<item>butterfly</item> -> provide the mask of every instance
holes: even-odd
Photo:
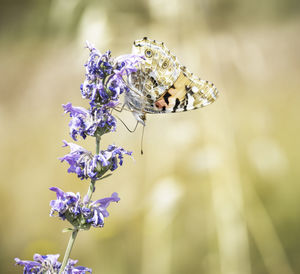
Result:
[[[132,53],[138,55],[143,56],[144,61],[139,63],[137,71],[132,73],[128,77],[127,82],[129,89],[125,96],[125,104],[135,117],[138,122],[145,126],[146,114],[173,113],[197,109],[208,105],[214,102],[217,98],[219,93],[214,84],[208,81],[199,78],[195,76],[184,66],[179,63],[176,56],[172,55],[163,42],[158,42],[144,37],[143,39],[134,41]]]

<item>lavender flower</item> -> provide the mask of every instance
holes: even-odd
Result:
[[[69,173],[76,173],[79,178],[82,179],[90,178],[93,180],[98,180],[109,170],[114,171],[118,166],[123,164],[123,154],[130,155],[133,153],[127,151],[120,147],[116,147],[115,145],[109,145],[107,150],[101,150],[99,154],[94,155],[80,146],[73,143],[69,143],[64,141],[65,146],[70,146],[70,153],[59,159],[62,161],[67,161],[70,166],[68,170]]]
[[[60,219],[64,220],[66,219],[74,226],[81,229],[89,229],[90,226],[97,227],[104,227],[104,217],[108,217],[109,215],[107,208],[111,202],[118,202],[120,199],[117,193],[113,193],[110,197],[100,199],[94,202],[88,200],[88,197],[86,196],[83,201],[80,201],[80,193],[75,194],[71,192],[65,192],[60,189],[55,187],[51,187],[50,190],[56,192],[57,199],[50,202],[51,209],[50,216],[54,216],[55,213],[57,213]]]
[[[50,202],[51,209],[50,216],[58,216],[60,219],[69,221],[74,227],[69,243],[71,247],[75,241],[78,231],[82,229],[88,230],[91,227],[104,227],[104,218],[109,216],[107,209],[111,202],[118,202],[120,199],[117,193],[113,193],[110,197],[99,199],[94,202],[90,200],[95,188],[95,181],[101,179],[108,170],[113,171],[123,164],[123,160],[124,154],[131,156],[132,153],[114,145],[109,145],[107,149],[99,151],[100,137],[104,134],[116,130],[116,119],[112,116],[111,112],[119,103],[119,96],[125,91],[129,91],[124,78],[137,71],[139,63],[143,58],[136,55],[124,55],[115,59],[111,57],[110,50],[101,55],[91,44],[87,43],[90,54],[86,65],[86,79],[80,88],[83,97],[89,100],[90,108],[76,107],[69,103],[63,105],[64,111],[70,115],[71,119],[69,126],[70,135],[76,142],[79,135],[84,139],[88,136],[96,137],[96,155],[78,145],[64,141],[64,146],[70,146],[70,152],[59,160],[66,161],[69,165],[68,172],[77,174],[80,179],[91,179],[90,186],[87,194],[82,201],[79,193],[65,192],[56,187],[51,187],[50,190],[56,192],[56,199]],[[16,264],[24,267],[24,273],[41,273],[52,274],[56,273],[71,274],[79,274],[92,273],[91,269],[80,266],[74,267],[78,260],[73,260],[69,259],[71,248],[67,247],[63,263],[58,262],[59,254],[55,255],[43,255],[35,254],[33,261],[22,260],[15,258]]]
[[[124,149],[120,147],[116,147],[115,145],[109,145],[107,149],[108,150],[101,150],[99,154],[97,155],[95,155],[96,161],[99,161],[103,167],[109,166],[109,168],[112,172],[113,171],[118,168],[118,159],[120,167],[123,163],[123,155],[126,155],[124,154],[131,156],[132,154],[132,152],[127,151]]]
[[[71,103],[67,103],[67,104],[63,106],[65,113],[69,113],[71,118],[72,118],[69,124],[70,132],[71,137],[77,142],[77,135],[81,136],[85,139],[87,135],[94,136],[97,134],[101,135],[107,132],[111,131],[115,131],[116,127],[116,119],[112,116],[107,107],[101,107],[95,108],[91,110],[88,110],[82,107],[74,107]]]
[[[69,146],[71,151],[70,152],[70,153],[59,159],[63,162],[63,161],[67,161],[68,162],[70,166],[68,170],[69,173],[76,173],[77,175],[80,179],[84,179],[89,177],[91,178],[95,178],[97,173],[98,172],[94,172],[94,171],[96,167],[91,164],[93,157],[92,153],[88,151],[80,146],[73,143],[69,143],[65,141],[62,142],[64,142],[64,146]]]
[[[24,266],[23,274],[38,273],[53,274],[58,273],[61,267],[61,263],[59,261],[58,263],[59,254],[53,255],[52,254],[46,255],[35,254],[33,257],[34,261],[22,260],[18,259],[20,258],[15,258],[16,264],[19,265]],[[63,272],[63,274],[81,274],[92,273],[92,270],[88,268],[80,266],[75,267],[75,264],[79,261],[77,260],[73,260],[69,259],[68,263],[65,268]]]
[[[87,42],[87,48],[91,51],[87,63],[85,64],[86,70],[86,78],[84,82],[80,87],[83,98],[89,99],[90,101],[91,108],[101,105],[106,107],[111,101],[118,103],[119,95],[128,89],[123,79],[124,76],[127,76],[131,73],[137,71],[137,64],[143,60],[141,56],[130,54],[121,56],[115,59],[111,58],[111,52],[107,51],[105,54],[101,54],[95,47]]]

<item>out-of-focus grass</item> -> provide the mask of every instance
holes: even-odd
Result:
[[[89,184],[77,180],[75,176],[66,174],[66,164],[60,164],[57,158],[67,152],[60,146],[62,139],[70,140],[67,127],[68,119],[62,115],[61,104],[70,101],[76,105],[84,105],[78,88],[84,77],[84,63],[88,53],[83,49],[85,38],[95,43],[102,52],[110,47],[115,55],[130,52],[130,43],[135,39],[145,36],[164,41],[181,62],[202,78],[213,81],[220,90],[220,98],[212,105],[201,110],[171,115],[149,115],[144,140],[144,156],[139,155],[141,129],[132,135],[120,125],[116,133],[104,137],[102,147],[112,142],[134,150],[135,161],[125,160],[124,166],[96,188],[95,198],[118,192],[121,197],[120,203],[110,208],[111,215],[103,229],[80,233],[71,256],[81,264],[93,268],[94,273],[223,273],[277,273],[282,274],[299,273],[299,256],[299,172],[299,76],[300,64],[297,9],[292,10],[290,1],[279,17],[277,10],[282,4],[278,1],[260,8],[235,1],[208,3],[191,1],[183,3],[176,1],[172,4],[157,0],[148,2],[125,1],[119,5],[108,3],[104,4],[54,1],[29,7],[5,5],[7,22],[1,25],[1,88],[0,99],[1,166],[0,204],[2,209],[0,273],[19,273],[21,269],[13,266],[13,257],[31,259],[34,253],[64,253],[68,236],[59,232],[67,225],[59,220],[48,217],[50,200],[55,197],[47,188],[54,185],[68,191],[85,193]],[[130,125],[135,123],[131,114],[123,112],[122,117]],[[92,140],[78,142],[92,150],[94,145]],[[9,24],[9,10],[16,10],[13,23]]]

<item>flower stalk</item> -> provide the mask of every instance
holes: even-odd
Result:
[[[50,202],[51,209],[50,216],[56,216],[62,220],[66,220],[74,227],[71,229],[65,229],[65,231],[72,231],[69,240],[62,263],[58,262],[59,254],[53,255],[46,255],[34,254],[34,261],[15,259],[16,263],[24,267],[24,273],[86,274],[92,272],[90,268],[74,265],[78,262],[69,258],[79,230],[89,230],[91,227],[100,228],[104,227],[104,219],[110,215],[107,209],[111,202],[117,203],[120,199],[116,192],[112,193],[110,197],[106,197],[95,201],[91,200],[92,196],[95,191],[96,182],[110,176],[111,174],[105,174],[109,171],[112,172],[122,165],[124,155],[131,155],[132,153],[124,149],[113,144],[109,145],[106,150],[100,150],[100,144],[101,136],[116,130],[116,118],[112,115],[112,111],[119,103],[119,95],[129,90],[123,78],[137,70],[137,64],[142,58],[135,55],[126,55],[113,59],[109,51],[103,54],[99,52],[91,45],[87,43],[87,48],[91,51],[86,65],[86,78],[80,89],[83,98],[89,100],[90,108],[78,107],[74,106],[70,103],[63,105],[64,112],[70,114],[69,130],[71,138],[76,142],[79,135],[83,139],[89,136],[95,138],[96,142],[95,154],[76,144],[64,141],[64,146],[70,148],[70,152],[59,160],[69,163],[68,173],[75,173],[82,181],[87,179],[90,181],[87,193],[81,201],[81,193],[65,192],[57,187],[51,187],[50,190],[56,193],[56,199]]]
[[[60,274],[62,274],[66,266],[70,256],[75,240],[79,231],[78,228],[74,228],[70,237],[66,251],[64,257],[59,273]]]
[[[78,228],[74,227],[68,243],[62,264],[59,274],[62,274],[69,259],[71,252],[79,230]],[[87,194],[88,200],[90,200],[95,189],[95,180],[91,179]],[[97,135],[96,138],[96,154],[99,154],[100,147],[100,143],[101,137]]]

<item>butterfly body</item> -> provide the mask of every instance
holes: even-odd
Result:
[[[210,104],[215,101],[218,95],[218,91],[213,83],[201,79],[196,77],[177,61],[176,56],[172,55],[164,44],[147,38],[143,38],[134,42],[132,53],[144,56],[144,62],[141,62],[137,71],[129,75],[127,81],[130,89],[125,96],[125,104],[133,113],[137,121],[145,125],[146,114],[151,113],[171,113],[191,110],[203,107]]]

